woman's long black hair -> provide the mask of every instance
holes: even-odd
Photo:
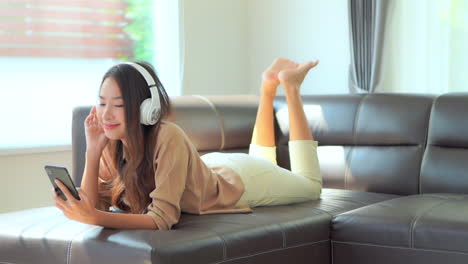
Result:
[[[129,211],[133,213],[145,213],[151,201],[149,193],[155,189],[154,166],[153,161],[154,149],[156,141],[156,136],[162,120],[168,116],[171,108],[170,100],[162,84],[151,65],[145,62],[135,62],[146,69],[152,76],[158,89],[161,108],[158,121],[153,125],[144,125],[140,123],[140,105],[146,99],[151,97],[150,90],[146,81],[142,75],[132,66],[128,64],[119,64],[109,69],[103,77],[102,82],[108,78],[114,79],[117,83],[120,89],[124,103],[125,118],[126,126],[126,138],[127,146],[124,146],[121,140],[110,140],[104,151],[103,156],[110,168],[109,169],[112,173],[113,179],[110,184],[100,184],[100,195],[110,198],[112,204],[123,210]]]

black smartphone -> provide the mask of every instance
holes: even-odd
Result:
[[[59,197],[63,200],[68,200],[55,182],[55,179],[57,179],[63,183],[68,189],[75,199],[80,200],[80,198],[77,190],[70,176],[70,175],[65,167],[49,165],[47,165],[44,167],[49,178],[53,186],[55,191]]]

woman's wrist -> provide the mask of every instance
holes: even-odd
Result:
[[[97,209],[96,208],[93,212],[93,214],[91,222],[88,224],[98,225],[102,226],[102,221],[103,223],[102,219],[103,215],[102,216],[102,211],[101,211]]]
[[[86,160],[100,160],[103,151],[101,150],[96,149],[92,148],[88,148],[86,151]]]

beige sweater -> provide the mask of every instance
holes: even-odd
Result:
[[[179,221],[181,212],[196,214],[231,213],[241,213],[252,212],[252,208],[235,206],[244,192],[244,185],[239,175],[231,169],[226,167],[208,168],[201,159],[197,150],[182,129],[172,122],[163,121],[160,126],[153,159],[155,169],[154,176],[156,188],[149,195],[152,200],[147,213],[161,230],[168,230]],[[110,171],[106,167],[106,163],[101,161],[100,178],[107,179],[109,175],[102,175]]]

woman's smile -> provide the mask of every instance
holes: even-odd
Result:
[[[119,126],[121,124],[103,124],[103,128],[106,130],[111,130]]]

